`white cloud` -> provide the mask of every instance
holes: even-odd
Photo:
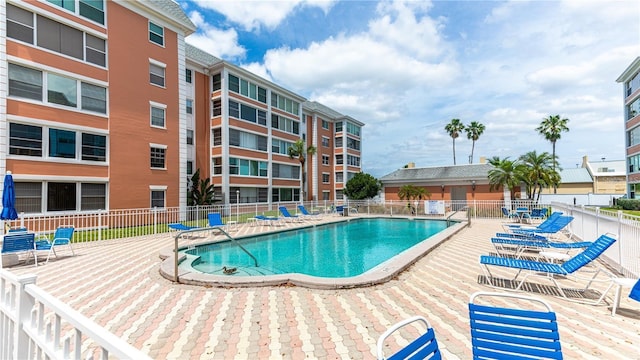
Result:
[[[298,7],[302,6],[317,7],[326,13],[336,1],[324,0],[316,0],[308,1],[302,0],[280,1],[265,1],[241,0],[225,1],[195,0],[196,4],[203,8],[214,10],[222,14],[230,21],[239,25],[247,31],[251,31],[258,30],[262,27],[271,30],[275,28]]]
[[[246,51],[238,42],[238,33],[233,29],[223,30],[215,28],[205,21],[200,12],[192,11],[189,16],[193,23],[198,27],[198,31],[186,38],[186,42],[204,51],[221,58],[234,58],[239,59],[244,57]]]

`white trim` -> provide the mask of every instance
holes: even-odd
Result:
[[[150,100],[149,102],[150,106],[166,109],[168,105],[160,103],[156,102]]]
[[[8,0],[7,3],[24,9],[57,21],[58,22],[83,31],[90,34],[107,40],[109,36],[105,33],[96,31],[95,29],[85,26],[78,22],[74,22],[66,18],[60,16],[52,12],[46,11],[41,8],[32,5],[25,1],[17,2]],[[105,17],[105,23],[101,24],[93,20],[80,15],[79,12],[72,12],[64,8],[45,1],[41,1],[42,3],[46,3],[50,6],[56,9],[72,15],[76,17],[101,27],[106,31],[107,25],[107,19],[106,17],[107,13],[106,8],[107,4],[107,0],[105,0],[105,10],[103,10]]]
[[[77,183],[85,182],[108,183],[110,178],[106,177],[95,177],[73,176],[47,175],[18,174],[13,173],[14,180],[24,180],[41,182],[54,181],[67,181]]]
[[[149,190],[156,191],[166,191],[168,187],[167,185],[149,185]]]
[[[109,135],[109,130],[98,128],[88,127],[80,125],[63,123],[40,119],[27,117],[16,115],[11,114],[7,114],[7,122],[13,122],[37,126],[43,127],[60,129],[77,131],[86,132],[103,135]]]
[[[77,80],[83,81],[91,84],[100,86],[105,87],[108,91],[109,83],[107,82],[85,76],[46,65],[10,55],[7,56],[7,61],[19,65],[23,65],[27,67],[33,68],[35,70],[40,70],[54,73],[60,75],[72,77]],[[99,68],[102,70],[106,70],[106,68]]]
[[[153,143],[149,143],[150,149],[151,147],[156,148],[166,149],[169,147],[166,145]]]
[[[167,67],[168,66],[164,63],[154,59],[150,58],[149,59],[149,63],[163,68],[166,69]]]

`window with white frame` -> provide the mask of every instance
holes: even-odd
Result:
[[[106,209],[106,184],[100,183],[80,183],[81,193],[80,211],[95,210],[99,210]]]
[[[272,139],[272,152],[275,153],[283,155],[288,155],[288,149],[293,146],[293,143],[286,141],[273,138]]]
[[[322,200],[330,200],[330,192],[328,191],[323,191],[322,194]]]
[[[212,163],[213,161],[213,174],[216,175],[221,175],[222,173],[223,168],[222,167],[222,158],[220,157],[214,157]]]
[[[185,72],[185,81],[188,83],[192,83],[192,70],[190,69],[186,69]]]
[[[272,178],[295,179],[300,179],[300,166],[280,164],[276,163],[272,163]]]
[[[325,147],[329,147],[329,138],[323,136],[322,139],[322,146]]]
[[[268,145],[267,147],[268,141],[267,136],[263,136],[233,129],[229,129],[229,145],[234,146],[255,150],[263,151],[267,151]]]
[[[85,18],[104,25],[104,0],[77,0],[77,4],[75,0],[45,0],[48,2],[58,6],[67,10],[71,12],[79,15]],[[78,5],[76,8],[76,4]]]
[[[166,128],[166,105],[152,102],[150,104],[150,108],[151,126],[153,127]]]
[[[54,73],[46,72],[19,65],[10,63],[8,68],[9,72],[9,81],[8,94],[12,97],[29,99],[59,106],[65,106],[88,111],[106,114],[107,104],[107,95],[106,88],[84,82],[68,77],[59,75]],[[47,97],[43,99],[43,93],[46,89]],[[77,105],[80,100],[80,106]],[[46,85],[44,80],[46,78]],[[78,99],[78,92],[80,96]]]
[[[7,38],[17,40],[97,65],[104,67],[106,64],[106,41],[102,39],[80,30],[61,23],[41,15],[35,15],[30,11],[11,4],[7,4],[6,24],[7,28]],[[64,1],[68,3],[71,1]]]
[[[161,46],[164,46],[164,29],[163,27],[153,23],[154,22],[149,22],[149,41],[150,41]]]
[[[339,148],[343,147],[343,138],[341,137],[336,137],[334,140],[334,146],[335,148]]]
[[[322,175],[322,179],[323,183],[327,184],[330,183],[330,174],[328,173],[323,173]]]
[[[243,79],[229,73],[228,82],[229,90],[242,95],[266,104],[267,102],[267,92],[266,88],[260,86],[247,80]]]
[[[344,181],[344,176],[343,172],[336,172],[335,176],[336,182],[337,183],[343,183]]]
[[[272,188],[272,202],[296,201],[300,200],[300,188]]]
[[[165,86],[165,66],[160,64],[154,63],[150,63],[150,83],[156,85],[163,87]]]
[[[193,173],[193,161],[187,161],[186,164],[186,172],[188,175],[192,175]]]
[[[272,114],[271,127],[282,131],[298,135],[300,132],[300,126],[299,122],[279,115]]]
[[[186,132],[186,141],[187,145],[193,145],[194,143],[194,131],[191,129],[187,129]]]
[[[150,147],[150,167],[153,169],[166,169],[166,146],[160,145],[156,145],[152,144]]]
[[[322,155],[322,165],[329,165],[330,161],[330,157],[327,155]]]
[[[158,188],[160,189],[151,189],[150,192],[150,207],[153,208],[165,208],[166,206],[166,189],[162,189]]]
[[[251,106],[243,104],[230,100],[229,101],[229,116],[262,125],[266,125],[266,111],[257,109]]]
[[[229,158],[229,173],[232,175],[255,176],[262,177],[268,177],[268,163],[264,161],[234,158]]]
[[[321,123],[321,125],[323,129],[327,129],[328,131],[329,127],[329,122],[325,120],[322,120]]]
[[[45,128],[31,125],[15,123],[9,123],[9,154],[13,155],[52,158],[62,158],[100,162],[106,162],[106,136],[102,135],[87,133],[79,133],[75,131],[51,128]],[[43,144],[48,144],[47,152],[44,152]]]
[[[343,163],[343,158],[344,158],[342,154],[337,154],[339,155],[335,155],[335,160],[337,165],[342,165]]]
[[[299,115],[299,103],[296,101],[289,98],[273,92],[271,94],[271,106],[287,112],[292,114]]]
[[[347,140],[347,148],[356,150],[360,150],[360,141],[348,137]]]
[[[186,99],[186,113],[189,114],[193,114],[193,100],[191,99]]]
[[[212,103],[212,116],[219,116],[222,114],[222,110],[221,99],[217,98],[219,99],[214,99]]]
[[[348,165],[353,166],[360,167],[360,157],[355,156],[351,155],[347,155],[347,163]]]
[[[222,144],[222,132],[221,128],[216,128],[212,130],[213,134],[213,146],[221,146]]]

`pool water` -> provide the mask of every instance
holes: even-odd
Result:
[[[323,225],[242,239],[237,241],[258,259],[257,269],[252,259],[233,242],[227,241],[200,246],[184,251],[188,254],[198,256],[190,265],[197,271],[212,274],[223,274],[223,267],[236,269],[233,275],[263,275],[297,273],[320,277],[337,278],[356,276],[362,274],[446,228],[446,222],[437,220],[369,218]]]

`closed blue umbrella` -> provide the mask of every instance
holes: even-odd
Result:
[[[10,171],[8,171],[4,179],[4,187],[2,197],[2,204],[3,208],[0,214],[0,219],[5,220],[14,220],[18,218],[17,212],[15,208],[15,189],[13,179]]]

